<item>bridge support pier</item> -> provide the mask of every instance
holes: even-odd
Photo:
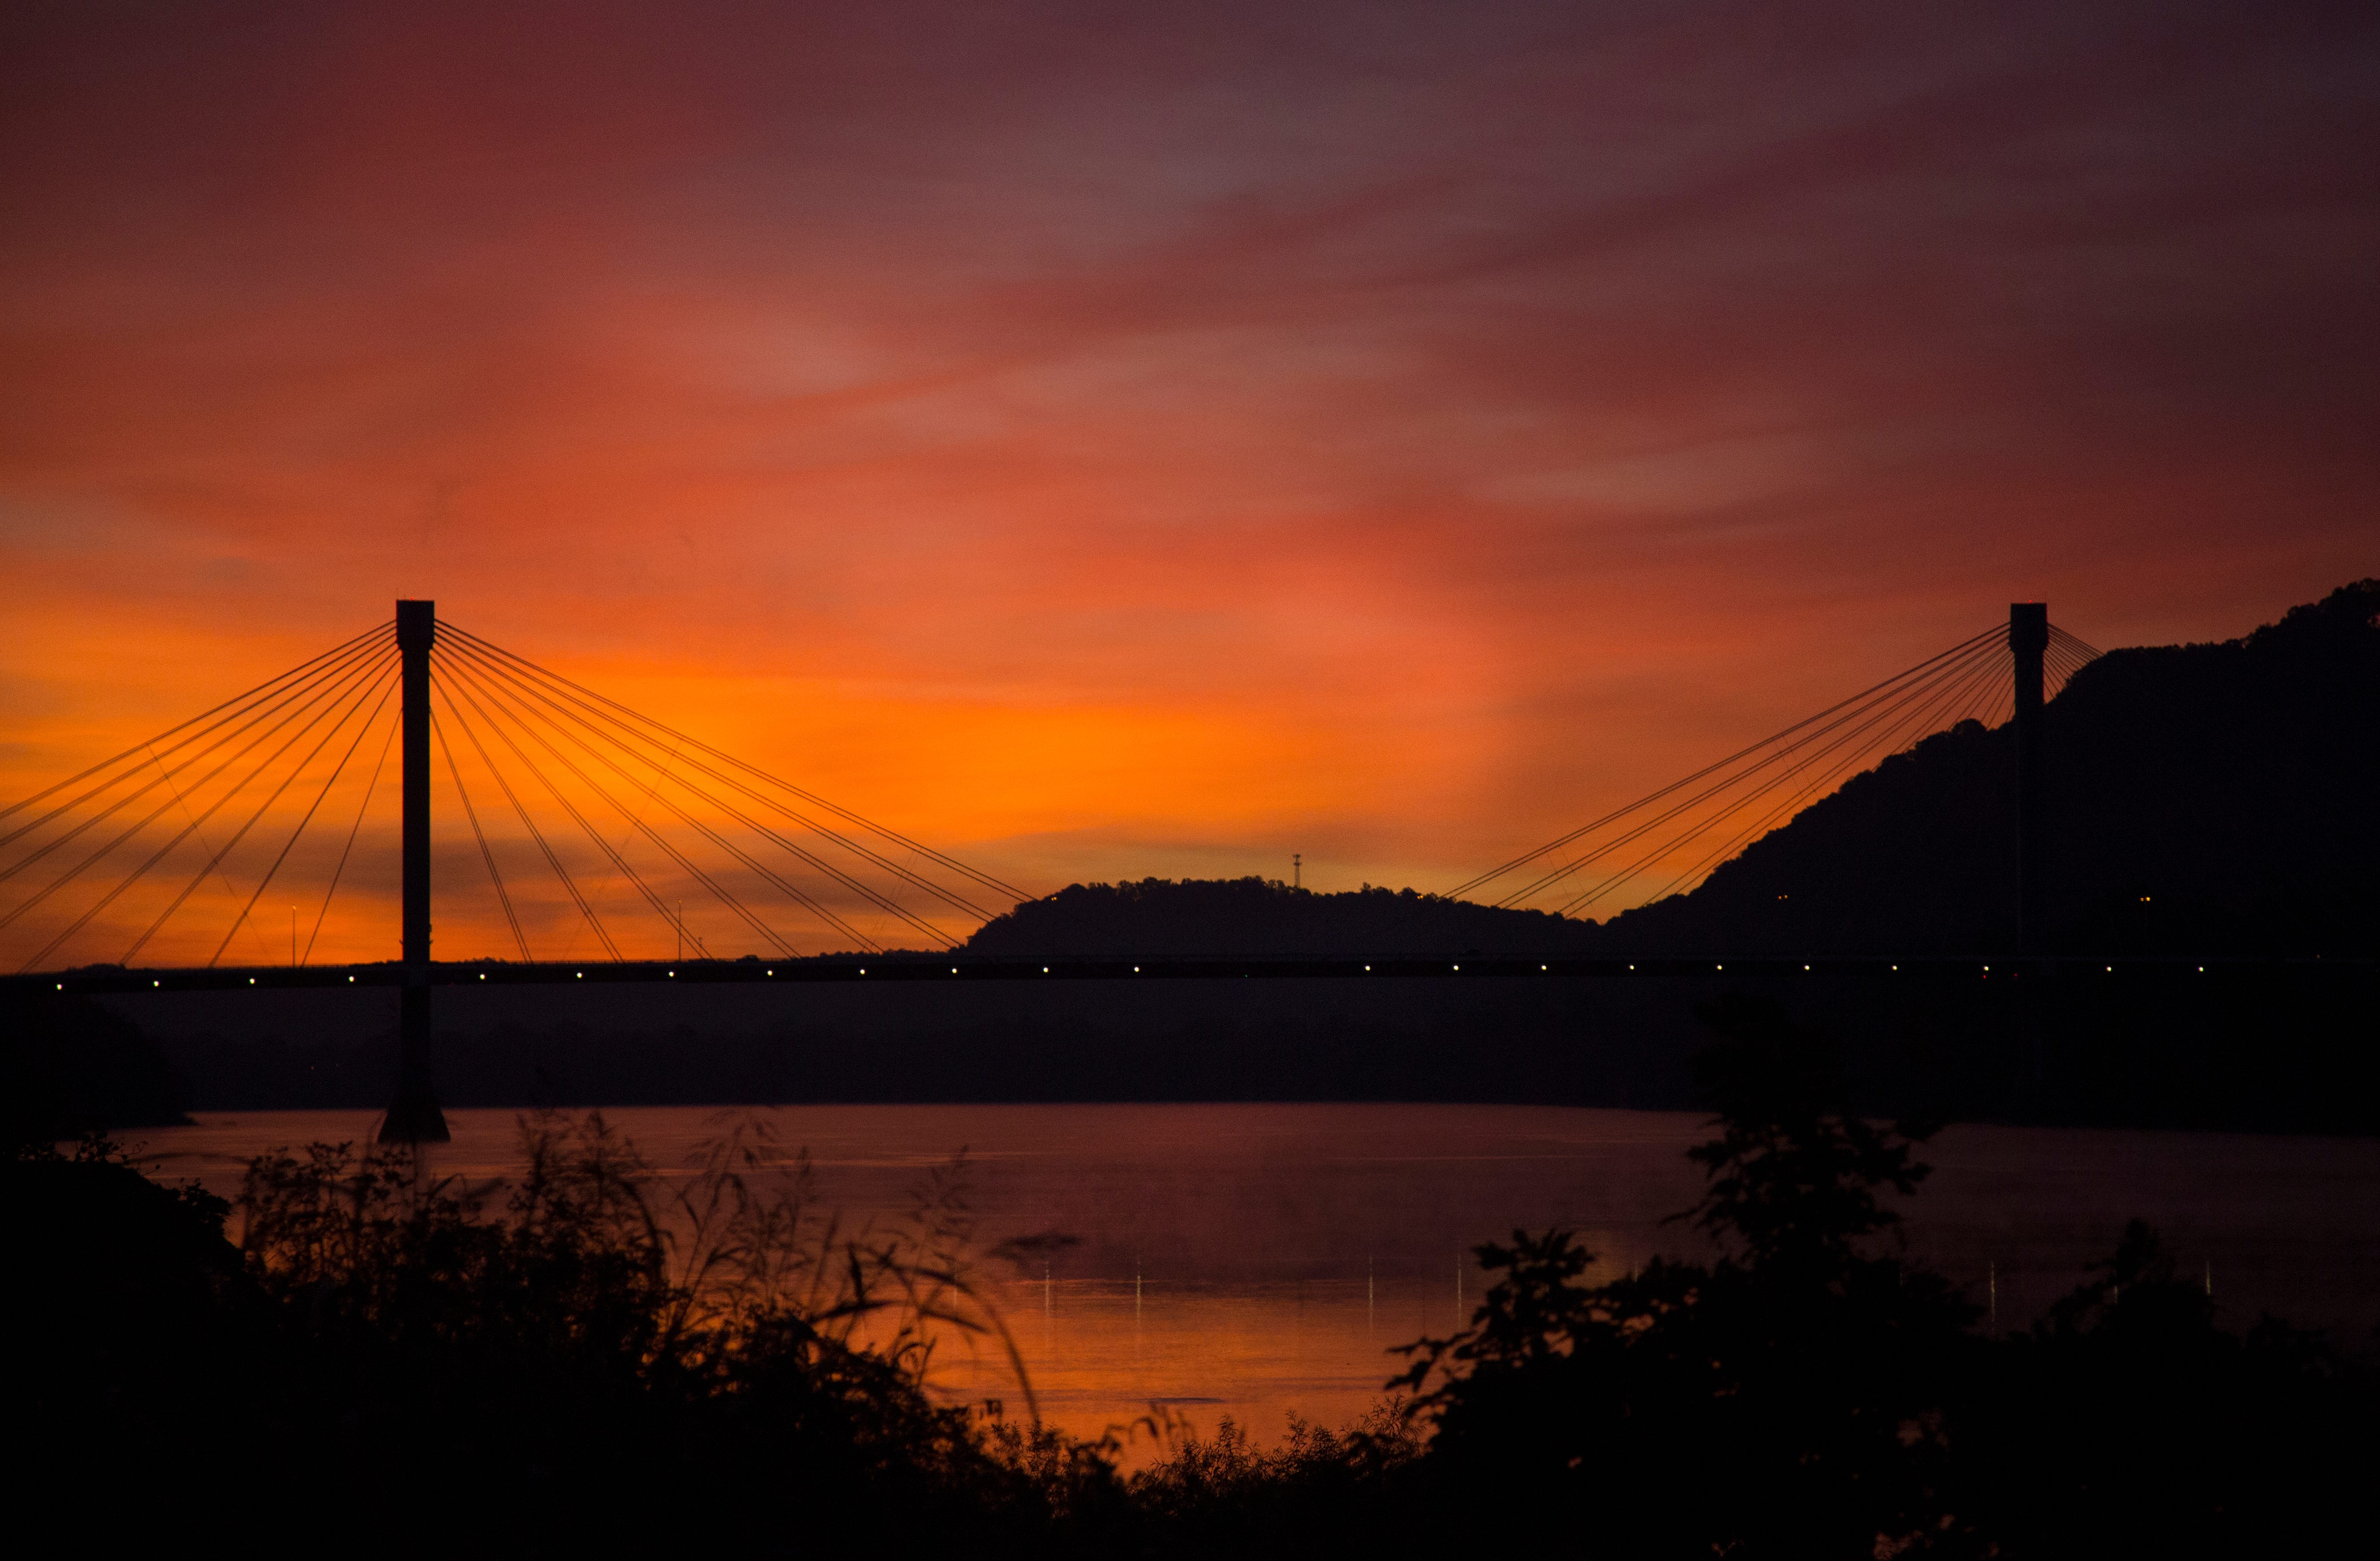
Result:
[[[430,751],[431,747],[430,657],[435,635],[434,601],[400,599],[396,605],[397,639],[402,657],[403,963],[398,1066],[395,1097],[382,1121],[380,1143],[444,1143],[451,1137],[434,1090],[431,1069]]]
[[[2017,755],[2018,949],[2021,955],[2036,956],[2046,951],[2047,831],[2044,716],[2044,659],[2048,642],[2047,604],[2035,602],[2010,605],[2009,642],[2014,660],[2014,718]]]

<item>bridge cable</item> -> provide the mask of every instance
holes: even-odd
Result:
[[[1920,733],[1975,718],[1997,719],[2007,706],[2006,676],[2013,659],[2004,653],[1979,659],[1939,697],[1912,710],[1879,737],[1864,744],[1743,830],[1706,855],[1645,902],[1655,903],[1696,879],[1718,860],[1757,835],[1889,742],[1893,752],[1900,751],[1900,734],[1915,727]],[[2062,680],[2101,653],[2053,625],[2048,662]],[[1680,837],[1631,869],[1561,907],[1558,914],[1568,914],[1635,876],[1635,871],[1707,829],[1716,818]],[[1773,783],[1731,805],[1718,817],[1724,817],[1776,790]],[[1944,722],[1944,713],[1956,705],[1958,713]]]
[[[896,845],[915,851],[933,862],[1020,902],[1037,898],[994,877],[806,790],[580,684],[466,631],[455,630],[460,640],[513,663],[528,672],[568,689],[623,718],[649,726],[752,777],[782,790]],[[865,852],[856,842],[845,841],[851,850]]]
[[[165,738],[216,713],[265,696],[265,691],[297,677],[320,663],[338,658],[376,636],[387,634],[395,620],[388,620],[372,629],[171,728],[142,743],[0,810],[2,819],[91,776],[96,775],[128,759],[146,754]],[[53,817],[117,781],[108,781],[44,817]],[[22,829],[0,839],[3,846],[26,830]],[[169,753],[181,744],[169,745]]]
[[[662,838],[643,818],[641,809],[632,809],[611,795],[534,728],[522,714],[500,698],[494,687],[472,678],[452,660],[442,659],[440,664],[450,676],[468,684],[479,695],[475,705],[492,723],[499,717],[509,720],[629,823],[631,835],[623,838],[622,845],[638,833],[647,838],[708,892],[747,922],[784,956],[799,957],[793,945]],[[682,906],[675,914],[663,910],[664,918],[694,945],[699,957],[710,958],[707,943],[684,922]]]
[[[318,939],[331,903],[344,875],[344,870],[383,769],[387,754],[403,727],[401,720],[392,721],[343,850],[298,962],[301,967],[310,962],[311,950]]]
[[[1882,713],[1868,724],[1796,767],[1791,773],[1767,783],[1632,865],[1628,870],[1562,906],[1559,914],[1569,914],[1626,883],[1682,845],[1783,789],[1796,773],[1820,764],[1832,750],[1852,743],[1881,723],[1888,722],[1882,732],[1857,743],[1851,752],[1823,767],[1814,778],[1792,788],[1787,796],[1755,823],[1706,855],[1654,899],[1665,898],[1680,880],[1692,877],[1779,819],[1792,815],[1811,797],[1826,791],[1880,747],[1890,744],[1897,752],[1901,735],[1913,728],[1929,732],[1940,714],[1980,682],[1987,682],[1994,670],[1987,656],[1962,678],[1933,680],[1925,691]]]
[[[647,792],[647,802],[656,802],[842,935],[879,950],[881,947],[795,885],[786,879],[655,790]],[[512,698],[522,703],[523,709],[505,708],[515,720],[525,720],[525,708],[633,787],[638,780],[550,714],[528,704],[516,686],[506,683],[504,686]],[[829,865],[769,832],[682,779],[677,782],[698,797],[771,839],[871,900],[879,899],[864,884],[854,883]],[[955,945],[957,940],[913,916],[905,918],[948,947]],[[647,830],[640,813],[630,817],[631,829]],[[496,697],[494,689],[486,684],[477,684],[492,703]],[[582,720],[577,722],[602,738],[605,734]]]
[[[2080,654],[2085,661],[2098,659],[2106,653],[2054,623],[2048,628],[2052,641],[2063,644],[2071,650]]]
[[[1562,866],[1548,871],[1531,883],[1506,894],[1494,903],[1501,907],[1513,906],[1575,873],[1580,866],[1688,813],[1704,803],[1741,784],[1753,776],[1847,724],[1857,720],[1877,706],[1905,693],[1909,688],[1928,686],[1932,680],[1972,663],[1975,658],[1991,654],[1991,647],[1980,638],[1970,643],[1957,660],[1934,668],[1913,684],[1895,679],[1881,686],[1888,692],[1872,696],[1819,728],[1772,752],[1754,764],[1734,774],[1727,776],[1655,817],[1639,823],[1627,831]],[[1687,782],[1675,783],[1608,817],[1603,823],[1621,817],[1658,797],[1672,792]],[[1710,775],[1715,770],[1723,768],[1734,760],[1708,768],[1688,780]],[[1576,841],[1585,830],[1573,831],[1565,841]],[[1788,729],[1788,732],[1811,724],[1806,720]],[[1756,752],[1760,744],[1743,753]],[[1843,705],[1833,708],[1843,711]],[[1542,855],[1542,849],[1532,855]]]
[[[1857,721],[1851,731],[1754,788],[1746,801],[1767,795],[1862,733],[1913,699],[1922,699],[1946,678],[1958,676],[1960,670],[1990,654],[1989,647],[1979,647],[1966,658],[1931,673],[1924,679],[1873,700],[1764,760],[1761,765],[1730,778],[1572,860],[1564,868],[1546,876],[1525,892],[1533,894],[1624,844],[1645,838],[1661,824],[1690,814],[1692,810],[1742,783],[1771,763],[1798,752],[1810,743]],[[1696,829],[1685,836],[1674,837],[1623,874],[1621,882],[1701,830]],[[1571,903],[1577,904],[1599,896],[1601,891],[1592,891]],[[1513,895],[1501,902],[1508,906],[1523,896]]]
[[[876,906],[946,947],[956,947],[962,941],[879,893],[875,889],[679,775],[661,777],[829,877]],[[799,903],[828,921],[844,935],[864,941],[871,941],[804,891],[658,792],[659,779],[646,795]],[[540,694],[533,684],[504,677],[502,669],[478,668],[499,680],[526,708],[630,785],[638,785],[638,779],[567,728],[551,713],[527,702]],[[565,707],[555,707],[564,720],[649,766],[654,761]],[[692,768],[707,769],[697,761],[688,761]]]
[[[666,765],[589,719],[590,714],[655,750],[662,748],[660,740],[604,709],[525,676],[508,663],[497,661],[467,643],[455,647],[473,658],[474,663],[490,675],[504,675],[512,684],[534,691],[542,701],[571,715],[573,720],[588,726],[642,764],[669,773],[666,766],[683,761],[686,765],[881,868],[897,878],[915,885],[965,914],[987,921],[994,914],[939,883],[784,805],[782,801],[685,755],[684,749],[695,741],[656,722],[650,723],[673,738]],[[888,838],[902,841],[915,857],[921,854],[937,858],[980,881],[986,877],[902,837],[880,830]],[[839,876],[840,872],[771,831],[771,841],[802,856],[822,871]],[[1020,900],[1032,898],[991,880],[992,886]],[[874,898],[871,891],[844,877],[844,883],[864,896]],[[682,776],[670,775],[678,784],[694,789]],[[930,929],[935,937],[947,943],[954,941],[937,930]],[[725,761],[748,770],[752,768],[730,757]],[[715,805],[722,805],[714,798],[705,797]]]
[[[221,798],[197,816],[155,853],[115,885],[19,971],[39,963],[201,828],[206,818],[248,785],[318,722],[323,713],[339,707],[363,672],[358,670],[330,692],[328,703]],[[0,919],[3,928],[138,834],[177,804],[188,814],[188,804],[176,793]],[[321,700],[320,695],[307,698],[200,779],[189,791],[193,796]]]
[[[432,732],[440,751],[445,760],[484,864],[489,872],[499,901],[525,963],[534,963],[518,917],[507,892],[493,855],[463,781],[452,749],[433,709],[431,713]]]
[[[1464,895],[1681,789],[1718,771],[1809,725],[1901,683],[1946,659],[1961,655],[2003,632],[1996,625],[1803,720],[1797,722],[1720,760],[1480,875],[1449,891],[1450,898]]]
[[[432,679],[431,687],[455,717],[555,875],[613,962],[622,962],[624,956],[556,853],[485,747],[474,728],[439,680]]]
[[[744,907],[732,893],[722,889],[643,821],[641,815],[612,796],[512,708],[495,697],[488,686],[475,684],[484,719],[493,724],[500,719],[510,720],[583,785],[628,821],[631,832],[621,841],[622,848],[637,834],[644,835],[710,894],[736,913],[787,957],[798,957],[789,942]],[[707,943],[684,918],[682,901],[673,912],[667,901],[654,893],[638,877],[633,880],[667,923],[695,949],[698,958],[711,958]],[[604,844],[625,872],[625,859],[617,855],[620,847],[609,847],[598,833],[599,844]],[[463,677],[451,662],[441,662],[451,676]]]
[[[492,707],[500,709],[585,785],[594,792],[707,890],[789,957],[797,957],[792,945],[735,896],[700,869],[642,819],[639,814],[615,800],[565,755],[554,747],[519,713],[498,701],[493,691],[450,659],[443,662],[447,671],[478,689]],[[709,957],[709,949],[676,919],[705,957]],[[663,798],[663,805],[678,811]]]
[[[1746,842],[1766,833],[1779,818],[1791,817],[1813,796],[1830,790],[1839,780],[1881,748],[1895,754],[1903,750],[1902,734],[1915,729],[1921,736],[1936,731],[1940,713],[1953,707],[1963,695],[1972,708],[1981,690],[1990,689],[2006,658],[1985,658],[1949,687],[1934,684],[1937,696],[1908,710],[1884,731],[1798,787],[1787,798],[1671,880],[1645,902],[1655,903],[1680,890],[1680,886],[1698,879],[1706,870]],[[1779,787],[1774,783],[1735,803],[1692,833],[1672,842],[1663,853],[1774,793]],[[1560,914],[1568,915],[1635,875],[1634,869],[1561,907]],[[1640,868],[1658,856],[1639,863]]]
[[[1665,811],[1577,857],[1497,902],[1503,907],[1518,904],[1615,849],[1646,836],[1665,823],[1691,815],[1694,809],[1758,776],[1761,771],[1787,760],[1809,745],[1850,727],[1852,737],[1871,728],[1878,711],[1896,710],[1994,654],[1995,647],[1980,640],[1956,659],[1932,669],[1917,679],[1896,684],[1755,762],[1726,777]],[[1812,760],[1804,759],[1758,785],[1752,795],[1765,794],[1803,770]],[[1834,752],[1847,739],[1840,737],[1819,747],[1818,756]]]
[[[877,906],[948,946],[961,941],[898,906],[864,883],[668,768],[679,761],[741,794],[883,866],[897,878],[924,889],[955,909],[987,921],[994,914],[928,878],[821,827],[772,798],[673,749],[669,764],[662,764],[534,683],[516,676],[501,664],[475,658],[473,667],[516,692],[516,697],[533,698],[640,764],[659,770],[655,784],[664,779],[837,881]],[[640,784],[636,778],[610,764],[629,784]],[[657,749],[660,744],[639,733],[631,733]]]
[[[135,956],[207,877],[212,875],[255,825],[337,733],[350,717],[361,708],[377,676],[359,680],[360,693],[285,779],[271,793],[231,838],[191,879],[144,933],[130,946],[118,962],[128,966]],[[213,804],[191,824],[192,833],[217,809],[240,793],[251,780],[263,775],[311,729],[346,699],[344,694],[311,719],[252,772]],[[135,877],[146,873],[146,866]]]
[[[214,968],[240,926],[246,924],[256,904],[274,878],[289,854],[368,734],[391,696],[402,683],[400,674],[387,676],[379,696],[347,748],[324,781],[314,800],[291,833],[232,926],[226,932],[206,968]]]
[[[0,917],[0,928],[5,928],[31,909],[44,902],[53,894],[143,830],[179,801],[178,796],[169,796],[168,800],[55,878],[31,897]],[[267,741],[322,697],[318,691],[300,699],[275,721],[205,775],[189,789],[194,794],[201,791],[249,753]],[[182,768],[201,762],[204,757],[265,719],[261,715],[230,737],[220,740],[173,770],[164,772],[169,776]],[[195,821],[168,845],[169,850],[196,829],[199,824]],[[128,879],[108,894],[110,902],[131,883]],[[346,688],[338,687],[331,691],[334,701],[345,696]],[[156,863],[153,859],[135,875],[135,879]],[[153,788],[153,783],[134,793],[136,797]],[[110,807],[102,817],[112,815],[121,804]],[[351,667],[346,676],[355,675]],[[37,954],[36,962],[42,956]]]
[[[237,893],[221,865],[244,838],[368,699],[379,678],[389,675],[386,662],[376,673],[367,671],[340,691],[282,744],[200,815],[192,816],[186,835],[196,834],[201,850],[210,853],[210,858],[117,962],[126,965],[211,875],[216,877],[237,902]],[[219,851],[201,833],[206,819],[267,772],[319,722],[334,711],[342,711],[331,728]],[[154,858],[133,875],[135,880],[159,860]],[[230,930],[234,933],[246,918],[245,907]],[[164,849],[169,853],[181,837]]]
[[[464,700],[480,712],[481,718],[579,827],[662,918],[700,948],[700,939],[693,938],[680,917],[651,889],[629,864],[572,803],[494,718],[480,708],[466,680],[456,680],[465,683]]]
[[[1884,742],[1896,741],[1900,733],[1950,705],[1974,680],[1989,675],[1994,656],[1988,647],[1978,653],[1935,674],[1888,702],[1878,700],[1864,708],[1874,712],[1862,723],[1681,834],[1668,840],[1595,889],[1573,899],[1556,913],[1566,915],[1632,880],[1659,861],[1740,812],[1791,784],[1795,778],[1849,744],[1852,753],[1821,768],[1816,779],[1801,785],[1776,812],[1794,805],[1860,762]],[[1886,728],[1880,736],[1868,736],[1879,724]]]
[[[102,811],[33,850],[0,871],[0,883],[7,879],[163,785],[173,791],[172,780],[275,713],[295,705],[301,709],[311,700],[310,696],[374,654],[370,648],[354,652],[336,666],[323,670],[303,684],[292,687],[217,724],[217,728],[248,714],[249,719],[167,768],[161,756],[152,754],[151,760],[159,772],[157,778],[108,805]],[[36,829],[141,770],[135,769],[25,826],[0,841],[4,845]],[[168,746],[164,751],[169,755],[196,738]]]
[[[1658,815],[1501,898],[1495,903],[1505,908],[1521,903],[1609,852],[1644,836],[1753,779],[1760,772],[1850,725],[1862,721],[1877,708],[1937,684],[1938,680],[1995,653],[1990,636],[1981,636],[1956,658],[1924,672],[1921,676],[1888,684],[1821,726],[1771,751],[1749,766],[1725,776]],[[1797,772],[1802,767],[1795,764],[1788,772]],[[1828,743],[1824,751],[1831,751],[1836,744]]]

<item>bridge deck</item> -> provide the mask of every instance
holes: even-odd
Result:
[[[2293,968],[2345,974],[2369,972],[2374,961],[2310,958],[2066,957],[2019,962],[2012,957],[1822,957],[1739,956],[1570,959],[1503,956],[1203,960],[981,959],[902,956],[810,959],[563,963],[482,962],[433,964],[432,986],[620,984],[770,984],[1060,980],[1704,978],[1734,974],[1749,979],[1817,974],[1971,981],[2036,975],[2172,976]],[[344,966],[129,969],[97,967],[8,977],[0,986],[91,994],[176,991],[401,986],[403,972],[395,962]]]

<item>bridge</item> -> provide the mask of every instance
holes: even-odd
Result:
[[[403,600],[384,623],[0,811],[1,937],[23,948],[9,985],[79,993],[393,986],[400,991],[400,1078],[382,1139],[437,1142],[447,1135],[430,1067],[432,991],[440,986],[1195,979],[1558,977],[1851,972],[1880,977],[1993,979],[1992,960],[1350,958],[1288,961],[984,959],[964,951],[972,928],[1032,897],[1021,889],[437,617],[433,602]],[[1572,914],[1683,893],[1737,851],[1877,759],[1963,720],[2013,720],[2018,748],[2018,960],[2039,955],[2045,830],[2041,711],[2050,692],[2098,652],[2049,623],[2044,603],[2017,603],[2008,619],[1737,752],[1474,877],[1451,895]],[[460,961],[431,958],[432,783],[442,773],[461,813],[511,952]],[[395,750],[400,959],[368,962],[313,958],[339,895],[386,853],[382,830],[366,830]],[[322,886],[304,936],[292,904],[286,962],[247,959],[248,944],[269,945],[258,912],[275,883]],[[65,962],[105,938],[121,953],[101,964]],[[670,958],[643,957],[629,946],[657,932],[672,940]],[[2107,976],[2169,963],[2107,961]],[[187,952],[177,962],[139,963],[168,946]]]

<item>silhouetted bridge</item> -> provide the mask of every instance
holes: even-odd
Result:
[[[2309,957],[2083,956],[1993,960],[1975,956],[1779,956],[1595,958],[1487,957],[1247,959],[1050,960],[811,959],[769,964],[752,961],[610,962],[579,965],[470,962],[432,963],[428,985],[434,986],[554,986],[674,983],[691,986],[891,983],[1335,979],[1685,979],[1730,974],[1749,980],[1814,974],[1969,982],[2057,974],[2166,980],[2181,974],[2228,974],[2361,963]],[[407,978],[402,964],[346,966],[118,969],[100,967],[10,978],[13,983],[87,995],[179,992],[401,987]]]
[[[401,991],[401,1082],[384,1137],[445,1136],[430,1074],[431,997],[436,986],[1309,978],[1459,979],[1852,974],[1904,979],[2007,980],[2019,970],[2007,957],[1840,959],[1481,956],[1271,959],[987,959],[961,951],[974,926],[1032,897],[1011,884],[437,618],[432,602],[399,601],[395,619],[0,812],[1,937],[24,945],[12,984],[82,993],[395,986]],[[1718,762],[1507,862],[1451,891],[1509,907],[1550,899],[1559,914],[1676,894],[1852,773],[1961,720],[2012,716],[2018,741],[2019,956],[2030,958],[2040,920],[2041,715],[2047,679],[2066,677],[2097,652],[2051,625],[2042,604],[2016,604],[2010,619]],[[443,769],[517,960],[431,960],[431,791]],[[400,961],[343,964],[312,958],[341,885],[371,873],[382,837],[365,831],[392,747],[398,751]],[[258,913],[275,882],[322,885],[304,941],[292,904],[286,962],[225,963],[236,942],[269,945]],[[2057,961],[2107,977],[2210,974],[2204,961]],[[773,920],[791,907],[840,952],[805,954]],[[638,919],[674,941],[669,960],[634,958],[623,943]],[[128,936],[111,962],[65,966],[68,950]],[[140,956],[176,938],[205,957],[149,968]],[[193,901],[215,903],[214,888],[234,913],[216,938]],[[731,938],[761,951],[728,959],[712,946]]]

